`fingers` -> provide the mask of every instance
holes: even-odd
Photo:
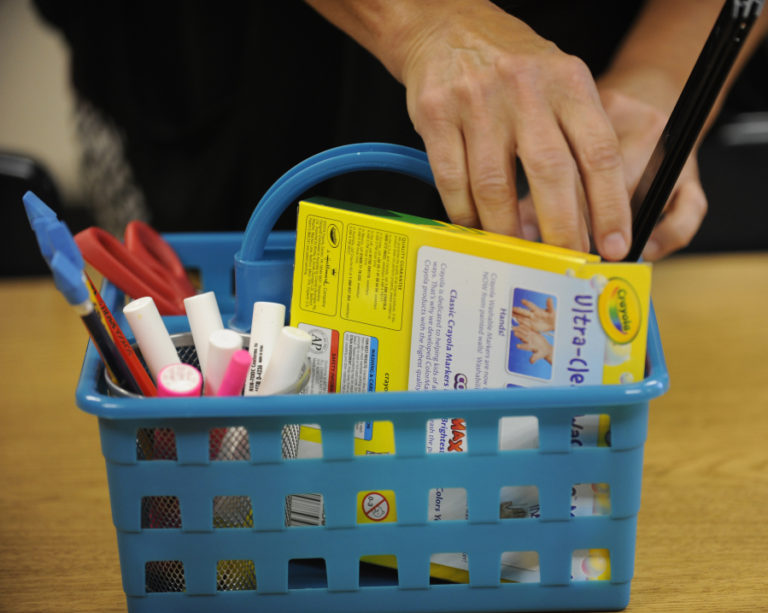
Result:
[[[496,112],[465,92],[461,97],[466,100],[465,109],[459,113],[455,111],[455,104],[446,102],[441,94],[435,94],[434,100],[425,97],[421,99],[420,132],[425,144],[437,187],[448,215],[453,223],[508,235],[520,235],[520,222],[517,209],[517,196],[515,183],[514,146],[512,142],[512,132],[500,117],[504,113]]]
[[[580,59],[565,54],[517,19],[483,3],[468,3],[460,28],[447,22],[429,32],[409,56],[403,74],[409,113],[426,147],[438,189],[451,222],[531,239],[539,234],[544,242],[581,251],[589,250],[588,222],[593,229],[598,250],[606,259],[622,259],[629,244],[629,205],[618,142],[602,106],[589,70]],[[514,158],[519,158],[530,186],[530,197],[518,204]]]
[[[586,70],[576,72],[570,84],[576,94],[559,108],[562,128],[569,142],[578,167],[589,207],[589,215],[591,219],[593,240],[599,253],[606,259],[619,260],[625,256],[629,248],[631,229],[631,215],[620,144],[608,117],[602,107],[593,81]]]
[[[508,109],[501,105],[492,88],[487,84],[478,90],[465,92],[461,109],[461,118],[466,151],[470,190],[482,229],[508,235],[519,235],[521,229],[517,203],[517,192],[515,182],[515,159],[514,130],[508,118]]]
[[[533,315],[528,309],[520,307],[513,307],[512,312],[513,316],[522,322],[532,319]]]
[[[449,219],[456,224],[469,227],[478,227],[479,219],[469,187],[469,181],[465,153],[465,143],[459,127],[455,121],[437,116],[428,117],[422,132],[422,136],[437,188]],[[439,113],[435,109],[434,114]]]
[[[513,334],[520,340],[525,342],[529,341],[533,332],[528,328],[524,326],[516,326],[513,330]]]
[[[658,260],[688,245],[698,230],[707,210],[707,201],[701,184],[696,180],[689,180],[680,184],[666,209],[664,217],[654,230],[643,252],[644,259],[648,261]]]
[[[633,193],[645,168],[649,156],[667,122],[668,116],[664,110],[634,96],[603,82],[601,86],[601,95],[607,113],[611,118],[621,144],[628,190]],[[695,153],[689,158],[682,170],[679,179],[665,210],[665,215],[653,232],[643,252],[644,259],[650,261],[659,259],[687,245],[696,233],[706,212],[707,202],[699,179]]]
[[[568,144],[554,116],[547,113],[537,113],[522,119],[528,126],[518,134],[518,154],[525,171],[538,220],[539,230],[543,241],[555,245],[583,251],[589,250],[582,212],[582,205],[577,187],[579,181],[578,172]]]

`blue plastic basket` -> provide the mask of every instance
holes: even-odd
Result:
[[[650,324],[647,378],[641,382],[619,386],[265,397],[261,398],[138,399],[107,396],[99,354],[89,345],[77,391],[78,406],[98,417],[125,592],[131,612],[260,612],[509,611],[625,608],[629,600],[649,400],[667,390],[668,380],[656,322]],[[240,234],[180,234],[167,237],[188,267],[199,270],[205,289],[215,289],[222,312],[233,313],[232,261],[242,239]],[[464,417],[472,439],[467,454],[425,454],[427,420]],[[395,430],[396,452],[393,456],[354,456],[352,432],[356,421],[391,421]],[[281,448],[283,425],[312,422],[322,427],[323,458],[283,460]],[[462,487],[467,493],[469,516],[467,521],[431,522],[427,519],[427,493],[434,487]],[[499,491],[509,485],[537,485],[541,507],[541,518],[499,519]],[[510,416],[535,416],[540,424],[538,449],[499,451],[499,419]],[[608,483],[611,490],[610,516],[570,517],[571,487],[578,483]],[[373,489],[396,492],[397,523],[357,524],[357,492]],[[234,426],[246,428],[251,458],[237,461],[211,461],[209,451],[210,430]],[[608,414],[611,421],[611,447],[572,448],[572,417],[585,414]],[[286,527],[285,496],[310,492],[324,495],[325,526]],[[571,583],[571,552],[586,548],[610,550],[611,580]],[[470,584],[431,585],[429,555],[446,551],[468,553]],[[513,584],[500,582],[500,557],[504,551],[537,551],[540,564],[540,582]],[[250,501],[252,524],[245,527],[214,527],[213,500],[223,496]],[[376,585],[376,577],[360,582],[360,557],[375,554],[396,555],[398,585]],[[137,434],[173,431],[176,446],[172,459],[144,460]],[[290,273],[294,235],[274,232],[267,242],[265,256]],[[160,528],[146,525],[146,504],[153,500],[173,501],[177,520]],[[117,316],[123,296],[107,283],[102,295]],[[228,563],[245,582],[221,585]],[[186,330],[185,317],[168,317],[170,332]],[[316,564],[294,561],[324,559],[325,573],[316,572]]]
[[[336,613],[585,610],[620,610],[629,602],[649,400],[667,391],[668,378],[655,317],[650,317],[646,379],[632,384],[609,386],[294,396],[172,399],[114,397],[107,394],[101,362],[93,346],[88,347],[76,394],[79,407],[98,417],[125,592],[130,612],[332,612]],[[166,236],[188,268],[198,270],[204,290],[214,291],[224,316],[236,326],[253,299],[289,303],[295,233],[269,231],[280,211],[303,190],[335,173],[370,168],[368,152],[343,149],[339,153],[325,152],[287,172],[264,197],[244,234],[174,234]],[[426,454],[425,441],[429,419],[464,418],[472,442],[464,454]],[[355,456],[353,430],[359,422],[391,421],[397,449],[393,455]],[[321,425],[322,458],[285,459],[282,448],[284,426],[308,423]],[[428,493],[435,488],[465,488],[469,518],[461,521],[428,521]],[[609,516],[571,517],[571,491],[575,483],[609,485],[611,504]],[[500,419],[530,415],[538,419],[538,448],[503,451],[499,449]],[[430,180],[425,156],[388,145],[374,145],[375,166]],[[570,580],[573,551],[604,548],[610,552],[611,580],[580,582]],[[374,490],[395,491],[397,522],[358,524],[358,493]],[[540,517],[500,518],[500,488],[518,485],[537,486]],[[306,493],[322,494],[326,521],[323,526],[286,526],[286,497]],[[577,415],[609,415],[611,428],[610,447],[573,447],[572,422]],[[537,552],[541,576],[536,583],[505,583],[499,578],[503,552]],[[430,580],[430,555],[457,552],[468,554],[469,584],[438,584]],[[234,428],[248,437],[248,454],[239,460],[217,460],[210,443],[225,428]],[[389,555],[397,558],[397,576],[359,561],[370,555]],[[101,293],[122,326],[122,294],[107,282]],[[239,513],[237,521],[223,523],[214,508],[224,502]],[[167,317],[167,327],[171,333],[188,330],[186,317]],[[163,453],[147,452],[147,442],[163,445]],[[239,279],[236,298],[232,278]]]

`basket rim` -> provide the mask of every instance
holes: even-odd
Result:
[[[109,420],[154,420],[161,419],[242,418],[296,420],[306,423],[319,417],[354,417],[360,421],[399,415],[409,415],[419,419],[444,416],[450,412],[468,417],[486,414],[496,417],[526,415],[545,409],[552,418],[594,412],[593,408],[599,407],[602,412],[611,414],[645,405],[652,399],[664,394],[669,389],[669,376],[652,301],[649,310],[646,377],[641,381],[617,385],[560,386],[529,388],[452,390],[448,391],[405,391],[346,393],[315,395],[291,395],[260,397],[225,397],[175,398],[119,398],[106,395],[100,387],[103,368],[97,351],[89,340],[75,394],[76,404],[83,411]],[[124,296],[112,283],[106,282],[102,288],[102,297],[112,309]],[[185,315],[165,317],[167,329],[171,334],[189,331]],[[183,238],[192,240],[198,237],[184,235]],[[238,235],[226,236],[231,242]]]
[[[492,389],[440,391],[395,391],[383,393],[357,393],[255,397],[199,397],[190,402],[188,398],[116,398],[102,393],[98,387],[102,369],[98,353],[89,342],[76,391],[76,401],[79,408],[98,417],[114,420],[159,419],[189,419],[230,417],[296,419],[307,421],[321,416],[330,417],[353,416],[360,420],[399,415],[410,415],[421,418],[440,417],[452,412],[466,417],[486,413],[499,416],[530,415],[532,411],[547,409],[553,416],[582,414],[599,406],[603,412],[611,413],[644,404],[666,392],[669,386],[669,379],[654,316],[649,325],[648,353],[649,373],[642,381],[619,385],[593,385],[576,388],[562,386],[539,388]]]

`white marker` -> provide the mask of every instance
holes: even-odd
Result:
[[[204,381],[204,395],[213,396],[217,394],[225,373],[233,355],[237,350],[242,349],[243,340],[241,335],[233,330],[225,329],[212,331],[209,338],[206,369],[203,373]]]
[[[282,393],[294,387],[300,379],[305,366],[311,340],[311,336],[306,332],[295,327],[285,326],[281,331],[272,354],[269,364],[265,371],[262,382],[257,393],[259,395],[268,395]]]
[[[214,292],[207,292],[193,296],[184,299],[184,304],[200,366],[200,370],[205,377],[207,363],[208,345],[211,333],[224,328],[221,315]]]
[[[252,359],[244,390],[244,395],[249,396],[257,393],[262,382],[264,374],[281,331],[285,324],[285,305],[278,303],[261,301],[254,303],[250,336],[249,352]]]
[[[176,364],[181,362],[176,349],[153,299],[149,297],[143,297],[132,301],[123,308],[123,312],[134,335],[139,348],[153,378],[157,381],[158,375],[162,368],[170,364]]]

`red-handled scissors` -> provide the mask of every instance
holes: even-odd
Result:
[[[188,279],[184,267],[173,249],[157,232],[144,222],[136,220],[126,226],[124,243],[99,227],[90,227],[80,232],[74,237],[84,259],[122,291],[133,298],[152,296],[160,313],[164,315],[177,315],[185,313],[183,299],[196,294],[195,289]]]

